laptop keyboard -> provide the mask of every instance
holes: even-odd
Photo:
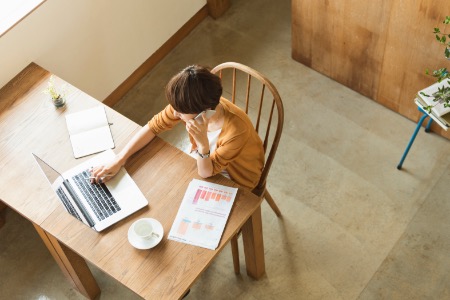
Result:
[[[75,209],[71,202],[70,202],[62,188],[63,187],[59,187],[56,191],[56,192],[58,196],[61,200],[66,209],[71,215],[75,217],[79,220],[82,221],[82,220]]]
[[[116,213],[122,209],[120,207],[110,192],[107,188],[105,184],[92,184],[90,181],[90,172],[87,170],[79,174],[72,177],[80,191],[81,191],[88,203],[91,208],[99,220],[103,220],[108,217]]]

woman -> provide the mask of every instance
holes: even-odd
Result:
[[[107,181],[110,177],[115,175],[126,162],[128,158],[150,142],[158,134],[173,127],[183,121],[192,144],[190,155],[197,159],[198,174],[205,178],[221,173],[240,185],[247,188],[252,189],[257,185],[264,165],[264,152],[261,140],[245,112],[227,100],[221,97],[222,87],[220,78],[212,73],[205,67],[194,65],[186,68],[173,77],[166,86],[166,97],[169,103],[164,110],[153,117],[130,141],[110,164],[103,166],[98,166],[92,170],[93,182]],[[208,110],[215,110],[214,114],[208,118]]]

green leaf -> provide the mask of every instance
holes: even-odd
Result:
[[[437,27],[434,28],[434,33],[440,33],[440,29]]]
[[[427,111],[429,113],[431,113],[431,110],[432,106],[424,106],[423,109]]]
[[[440,43],[440,36],[436,34],[435,36],[438,42],[439,41]]]
[[[450,58],[450,48],[448,47],[447,47],[444,52],[444,54],[446,58]]]

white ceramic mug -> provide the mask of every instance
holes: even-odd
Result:
[[[138,219],[133,225],[133,231],[136,236],[141,239],[147,240],[151,238],[152,237],[156,237],[158,239],[159,235],[153,231],[153,227],[151,221],[147,219]]]

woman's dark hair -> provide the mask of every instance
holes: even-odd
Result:
[[[208,68],[197,65],[193,65],[187,67],[170,79],[165,90],[167,100],[177,112],[188,114],[197,114],[207,109],[215,109],[219,102],[222,92],[221,79],[216,75],[211,73]]]

